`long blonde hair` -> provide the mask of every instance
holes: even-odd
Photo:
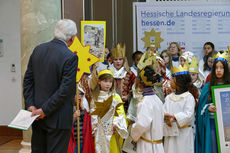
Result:
[[[160,55],[160,56],[164,61],[163,54],[164,53],[166,53],[169,57],[169,63],[167,65],[169,65],[169,67],[170,71],[173,66],[172,63],[172,57],[169,51],[167,50],[163,50]],[[164,64],[166,65],[166,63]]]
[[[112,86],[109,92],[110,93],[115,93],[115,86],[114,88],[115,85],[113,76],[110,74],[106,74],[108,73],[104,74],[101,74],[103,75],[99,76],[98,80],[103,81],[104,80],[111,79],[112,77],[113,81]],[[97,101],[101,88],[99,84],[97,83],[96,87],[91,91],[92,95],[92,100]]]

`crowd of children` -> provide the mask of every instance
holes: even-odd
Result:
[[[134,153],[217,153],[217,141],[214,117],[214,112],[216,112],[216,108],[213,104],[212,97],[211,86],[230,84],[229,69],[230,55],[228,51],[222,51],[216,52],[213,43],[207,42],[203,45],[204,56],[199,63],[193,52],[188,51],[182,52],[177,42],[172,42],[167,49],[162,51],[160,55],[153,46],[148,47],[145,53],[138,51],[134,52],[132,57],[133,61],[133,65],[129,68],[125,52],[125,44],[119,44],[110,51],[106,47],[106,53],[105,62],[93,65],[91,76],[85,74],[78,85],[79,94],[76,96],[81,108],[74,113],[73,136],[75,143],[75,152],[79,149],[77,143],[77,131],[79,131],[80,139],[80,149],[81,153],[93,152],[100,153],[119,153],[123,152]],[[81,119],[78,128],[76,118]],[[71,153],[71,143],[69,146],[69,153]]]

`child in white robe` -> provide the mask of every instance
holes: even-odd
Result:
[[[163,120],[164,116],[163,111],[163,105],[162,101],[158,98],[154,92],[152,87],[154,83],[159,82],[160,82],[160,76],[157,74],[155,72],[150,66],[148,66],[140,72],[138,85],[142,90],[143,97],[142,101],[139,101],[137,107],[137,115],[136,120],[132,127],[131,132],[131,136],[134,141],[137,142],[137,153],[164,153],[163,145],[162,141],[163,137]]]
[[[195,105],[195,101],[194,97],[198,97],[198,91],[196,87],[192,83],[188,68],[186,65],[178,67],[174,67],[172,71],[173,73],[173,78],[171,82],[171,86],[175,91],[166,97],[164,105],[165,119],[166,124],[164,124],[164,137],[165,135],[164,143],[164,147],[165,153],[194,153],[194,143],[192,126],[192,120],[194,116]]]

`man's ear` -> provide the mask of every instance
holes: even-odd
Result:
[[[68,47],[70,47],[74,41],[75,37],[76,36],[72,36],[66,43],[67,43]]]
[[[72,36],[71,39],[72,42],[74,42],[75,36]]]

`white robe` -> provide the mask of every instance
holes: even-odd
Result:
[[[125,78],[125,77],[127,73],[127,70],[126,72],[125,67],[121,67],[118,71],[114,66],[115,65],[113,65],[109,67],[109,71],[110,69],[113,74],[113,77],[116,79],[121,79]]]
[[[204,70],[206,71],[203,70],[204,66],[204,62],[202,58],[199,62],[199,77],[202,82],[205,82],[207,77],[211,72],[212,71]]]
[[[164,153],[163,144],[164,143],[155,144],[149,143],[139,138],[142,137],[152,141],[161,140],[163,137],[163,121],[164,123],[163,116],[164,118],[163,109],[163,104],[161,100],[155,95],[150,95],[152,96],[144,96],[143,101],[139,102],[137,108],[137,116],[136,121],[133,125],[131,131],[131,137],[135,140],[133,141],[137,141],[137,153]]]
[[[180,63],[179,61],[172,61],[172,66],[175,67],[179,67]]]
[[[204,58],[200,59],[199,64],[199,72],[203,72],[204,64],[204,60],[202,59]]]
[[[165,126],[167,126],[168,131],[164,131],[165,138],[164,141],[164,145],[165,153],[194,153],[194,147],[193,132],[192,127],[183,128],[181,129],[177,127],[182,127],[186,125],[192,125],[192,120],[194,116],[195,102],[195,100],[191,93],[187,92],[184,93],[179,95],[175,95],[175,93],[172,93],[166,97],[164,105],[164,109],[165,113],[168,113],[175,116],[176,120],[177,123],[173,122],[175,126],[171,127],[170,127],[165,124]],[[174,130],[178,132],[173,136],[169,136],[168,133],[172,134]]]

